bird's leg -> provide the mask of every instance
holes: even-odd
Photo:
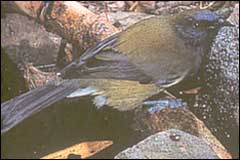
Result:
[[[186,107],[187,105],[187,103],[182,101],[182,99],[178,99],[174,98],[176,99],[165,99],[159,100],[147,101],[143,102],[143,105],[148,106],[152,106],[152,107],[148,109],[148,113],[149,112],[152,114],[158,110],[164,109],[165,107],[174,108]]]

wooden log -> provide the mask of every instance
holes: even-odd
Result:
[[[60,35],[69,41],[85,50],[96,44],[98,42],[120,31],[115,27],[105,18],[101,16],[95,14],[84,7],[79,3],[75,1],[54,1],[49,17],[51,18],[43,20],[40,16],[41,21],[46,27],[50,31]],[[35,19],[38,19],[38,12],[41,5],[42,1],[16,1],[7,4],[10,5],[10,8],[14,8],[19,13],[24,14]]]

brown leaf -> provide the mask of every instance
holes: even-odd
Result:
[[[202,87],[198,87],[196,88],[190,89],[181,91],[180,94],[198,94],[201,88]]]
[[[113,142],[111,141],[94,141],[92,142],[83,142],[79,144],[74,145],[65,149],[58,151],[54,153],[52,153],[41,158],[42,159],[66,159],[70,156],[69,155],[79,156],[79,158],[86,158],[91,156],[99,152],[113,144]]]

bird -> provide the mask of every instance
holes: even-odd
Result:
[[[132,110],[142,105],[143,101],[154,95],[159,93],[176,84],[195,75],[199,71],[204,54],[210,49],[211,43],[218,31],[225,23],[216,13],[208,10],[189,10],[177,14],[164,16],[157,16],[143,20],[134,24],[125,30],[115,34],[98,43],[93,47],[88,50],[77,59],[68,65],[59,72],[59,78],[50,82],[43,86],[32,90],[17,97],[1,104],[1,112],[2,118],[1,133],[4,133],[31,115],[38,112],[52,104],[65,98],[69,98],[88,95],[96,96],[93,100],[94,104],[99,108],[106,105],[114,108],[120,111],[125,111]]]

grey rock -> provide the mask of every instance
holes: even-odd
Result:
[[[195,105],[195,112],[203,117],[198,117],[203,120],[208,127],[223,144],[228,149],[232,151],[235,150],[237,155],[239,148],[239,27],[224,27],[220,29],[220,30],[213,44],[211,51],[208,56],[208,59],[205,66],[203,76],[203,85],[200,93],[197,98]]]
[[[55,62],[60,45],[61,37],[54,34],[46,31],[44,27],[28,17],[17,14],[6,14],[6,18],[1,18],[1,45],[9,55],[12,60],[17,64],[22,64],[22,62],[28,62],[33,63],[37,65],[40,64],[50,64]]]
[[[229,115],[228,119],[234,118],[236,123],[239,125],[239,27],[223,27],[219,32],[214,43],[211,51],[209,55],[209,60],[207,63],[205,71],[204,79],[206,86],[199,98],[198,103],[198,107],[205,108],[206,113],[206,117],[210,109],[205,106],[215,106],[219,113]],[[226,125],[225,123],[222,125]]]
[[[217,159],[218,157],[213,151],[202,139],[179,130],[173,129],[171,129],[166,131],[157,133],[148,137],[132,147],[125,150],[121,152],[113,158],[118,159],[196,159]]]

